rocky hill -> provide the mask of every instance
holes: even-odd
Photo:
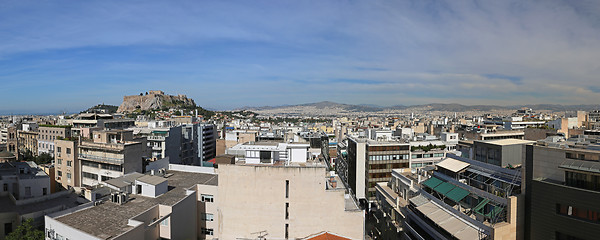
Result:
[[[122,103],[117,110],[117,112],[126,113],[132,112],[138,109],[143,110],[147,110],[169,108],[195,108],[196,106],[195,102],[191,99],[186,96],[181,94],[176,96],[170,95],[165,95],[163,91],[150,91],[145,93],[141,93],[138,95],[125,96]]]

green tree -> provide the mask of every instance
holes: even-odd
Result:
[[[44,232],[33,227],[33,218],[32,220],[31,218],[26,220],[12,232],[8,235],[7,235],[5,239],[8,240],[43,240],[44,238]]]

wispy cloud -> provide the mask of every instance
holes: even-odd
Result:
[[[173,93],[184,93],[207,107],[226,108],[247,105],[272,105],[276,103],[305,103],[315,99],[384,105],[425,103],[429,101],[497,104],[534,103],[580,103],[600,100],[600,66],[600,5],[593,1],[502,1],[482,2],[460,1],[304,1],[284,2],[262,1],[182,1],[178,2],[142,1],[135,2],[109,1],[76,2],[66,1],[18,1],[0,0],[0,82],[3,86],[0,102],[9,102],[25,94],[33,94],[26,99],[10,104],[16,108],[81,109],[99,102],[119,104],[122,95],[160,88]],[[6,104],[0,104],[0,110],[7,109]]]

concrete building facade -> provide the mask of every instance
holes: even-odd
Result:
[[[53,157],[55,157],[54,152],[55,151],[54,144],[55,140],[67,138],[71,137],[71,126],[46,125],[39,125],[38,146],[38,154],[44,153],[48,153]]]
[[[62,189],[70,189],[76,187],[81,187],[81,162],[79,159],[79,145],[78,140],[72,139],[64,139],[60,140],[54,140],[55,150],[54,152],[55,156],[55,177],[56,181]]]

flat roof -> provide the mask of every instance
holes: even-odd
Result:
[[[483,142],[498,145],[509,145],[526,144],[535,143],[535,141],[531,141],[518,139],[500,139],[498,140],[485,140],[480,142]]]
[[[449,170],[456,173],[466,168],[471,165],[468,163],[464,162],[451,158],[446,158],[446,159],[436,164],[436,166],[441,167],[445,169]]]
[[[135,179],[138,181],[152,185],[157,185],[167,181],[167,179],[159,176],[145,175]]]
[[[128,225],[128,220],[159,204],[171,206],[187,196],[186,190],[198,184],[217,186],[218,181],[217,174],[193,173],[168,170],[166,174],[172,174],[168,179],[169,185],[174,188],[156,198],[146,197],[134,194],[130,194],[130,201],[122,205],[106,201],[99,205],[88,208],[69,214],[55,218],[55,220],[92,235],[104,239],[112,238],[117,236],[134,228]]]
[[[61,210],[70,208],[75,207],[81,204],[78,200],[79,196],[75,194],[67,194],[63,196],[59,196],[39,202],[16,206],[12,200],[8,196],[4,196],[0,197],[0,213],[15,212],[21,215],[26,214],[42,211],[53,208],[57,207],[62,206]],[[43,197],[50,196],[47,195]],[[82,200],[86,201],[85,199]]]

